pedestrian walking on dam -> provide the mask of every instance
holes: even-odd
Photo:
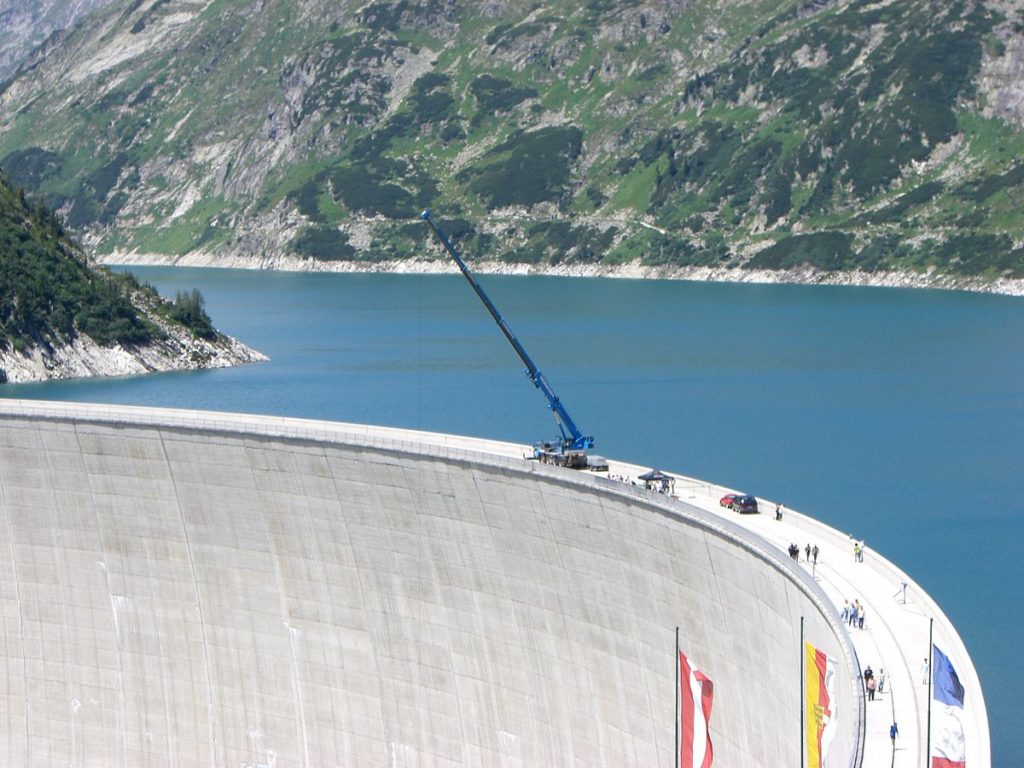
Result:
[[[858,611],[857,627],[860,629],[864,629],[865,614],[865,610],[863,606],[861,606]]]
[[[811,554],[813,559],[813,562],[816,566],[819,552],[819,547],[815,544],[811,550]]]
[[[884,670],[880,668],[879,672],[878,687],[878,692],[883,694],[885,684],[886,676]]]
[[[930,670],[928,658],[926,657],[923,661],[921,668],[921,685],[927,685],[929,680],[929,674]]]
[[[867,689],[868,699],[870,701],[874,701],[877,683],[874,677],[869,677],[866,684]]]
[[[781,503],[777,503],[775,511],[775,518],[777,521],[781,521],[783,517],[783,506]]]
[[[805,548],[805,551],[806,561],[809,562],[811,561],[811,545],[808,543]]]
[[[890,727],[889,735],[894,749],[895,749],[895,740],[898,734],[898,725],[894,722]]]

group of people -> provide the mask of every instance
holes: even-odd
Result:
[[[817,545],[812,546],[809,542],[804,549],[806,562],[811,563],[816,565],[819,553],[819,549]],[[801,549],[797,543],[791,543],[788,548],[788,553],[791,558],[799,562]]]
[[[865,610],[858,598],[851,603],[845,599],[840,618],[851,627],[864,628]],[[874,701],[876,693],[884,692],[886,680],[884,669],[879,670],[877,679],[870,665],[863,672],[864,684],[868,701]],[[808,543],[803,549],[806,561],[816,565],[819,552],[819,547]],[[864,562],[864,541],[854,540],[853,549],[855,562]],[[792,542],[788,548],[788,554],[794,560],[800,562],[801,547],[797,544]],[[898,725],[894,722],[890,725],[889,734],[894,750],[898,729]],[[775,520],[782,520],[783,508],[781,504],[777,504],[775,510]],[[928,676],[928,660],[924,659],[923,678]]]
[[[851,603],[845,599],[841,614],[841,620],[846,622],[849,626],[864,629],[865,613],[865,609],[858,599],[856,599]]]
[[[863,674],[865,688],[868,700],[873,702],[876,692],[880,693],[884,692],[885,682],[886,679],[884,669],[880,669],[877,680],[870,665],[864,669]]]
[[[884,669],[880,669],[877,677],[869,664],[863,671],[864,686],[868,701],[874,701],[876,693],[884,693],[886,680]],[[857,598],[851,603],[845,599],[840,618],[851,627],[863,629],[865,620],[865,608],[860,602]],[[819,552],[818,546],[807,543],[803,550],[806,562],[816,565]],[[854,540],[853,549],[855,562],[864,562],[864,541]],[[801,547],[797,544],[792,542],[788,548],[788,554],[795,561],[800,562]],[[897,723],[893,722],[890,727],[889,734],[894,750],[896,738],[899,733]],[[775,510],[775,520],[782,520],[783,508],[781,504],[777,504]],[[923,669],[923,679],[928,676],[928,661],[926,658]]]

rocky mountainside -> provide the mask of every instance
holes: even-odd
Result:
[[[415,215],[429,206],[470,257],[548,268],[595,270],[621,267],[726,272],[918,277],[920,282],[964,286],[1024,278],[1024,9],[1013,0],[593,0],[584,3],[507,0],[462,4],[446,0],[117,0],[38,52],[0,94],[0,164],[15,181],[44,196],[102,259],[339,269],[440,255]]]
[[[201,295],[194,291],[165,301],[151,286],[139,284],[130,274],[116,275],[92,263],[68,237],[58,219],[42,205],[30,203],[22,191],[15,189],[0,175],[0,384],[97,375],[120,375],[158,370],[223,367],[267,358],[215,330],[205,312]]]
[[[108,4],[113,0],[0,0],[0,80],[9,77],[29,54],[55,34],[71,26],[74,21],[90,11]]]

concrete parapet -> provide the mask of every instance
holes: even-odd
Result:
[[[0,401],[0,569],[5,693],[0,699],[0,751],[11,765],[134,766],[653,766],[674,764],[674,628],[680,626],[683,651],[716,683],[712,724],[717,765],[797,765],[800,752],[800,618],[809,641],[839,660],[832,766],[860,766],[864,735],[858,661],[828,599],[805,572],[753,534],[694,506],[602,478],[523,460],[523,446],[397,430],[275,418],[119,407]]]

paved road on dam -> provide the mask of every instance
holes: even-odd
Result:
[[[736,490],[677,475],[671,496],[737,523],[786,552],[793,543],[799,547],[799,563],[830,597],[838,612],[845,602],[859,601],[864,608],[864,628],[850,627],[849,633],[862,668],[871,667],[877,679],[884,669],[884,687],[867,705],[864,765],[915,768],[926,764],[928,729],[928,677],[925,666],[929,652],[929,620],[934,618],[933,641],[949,656],[966,690],[966,701],[982,702],[980,682],[960,637],[936,604],[902,571],[875,553],[861,537],[870,538],[870,532],[841,533],[806,515],[782,506],[782,520],[775,519],[776,501],[759,499],[759,513],[742,515],[720,506],[721,497]],[[964,723],[967,765],[989,767],[991,760],[987,713],[983,705],[968,708]],[[647,468],[612,461],[609,475],[634,485]],[[807,558],[806,547],[819,547],[816,562]],[[890,725],[898,724],[898,736],[894,744],[890,738]],[[854,544],[863,546],[862,560],[855,556]]]

